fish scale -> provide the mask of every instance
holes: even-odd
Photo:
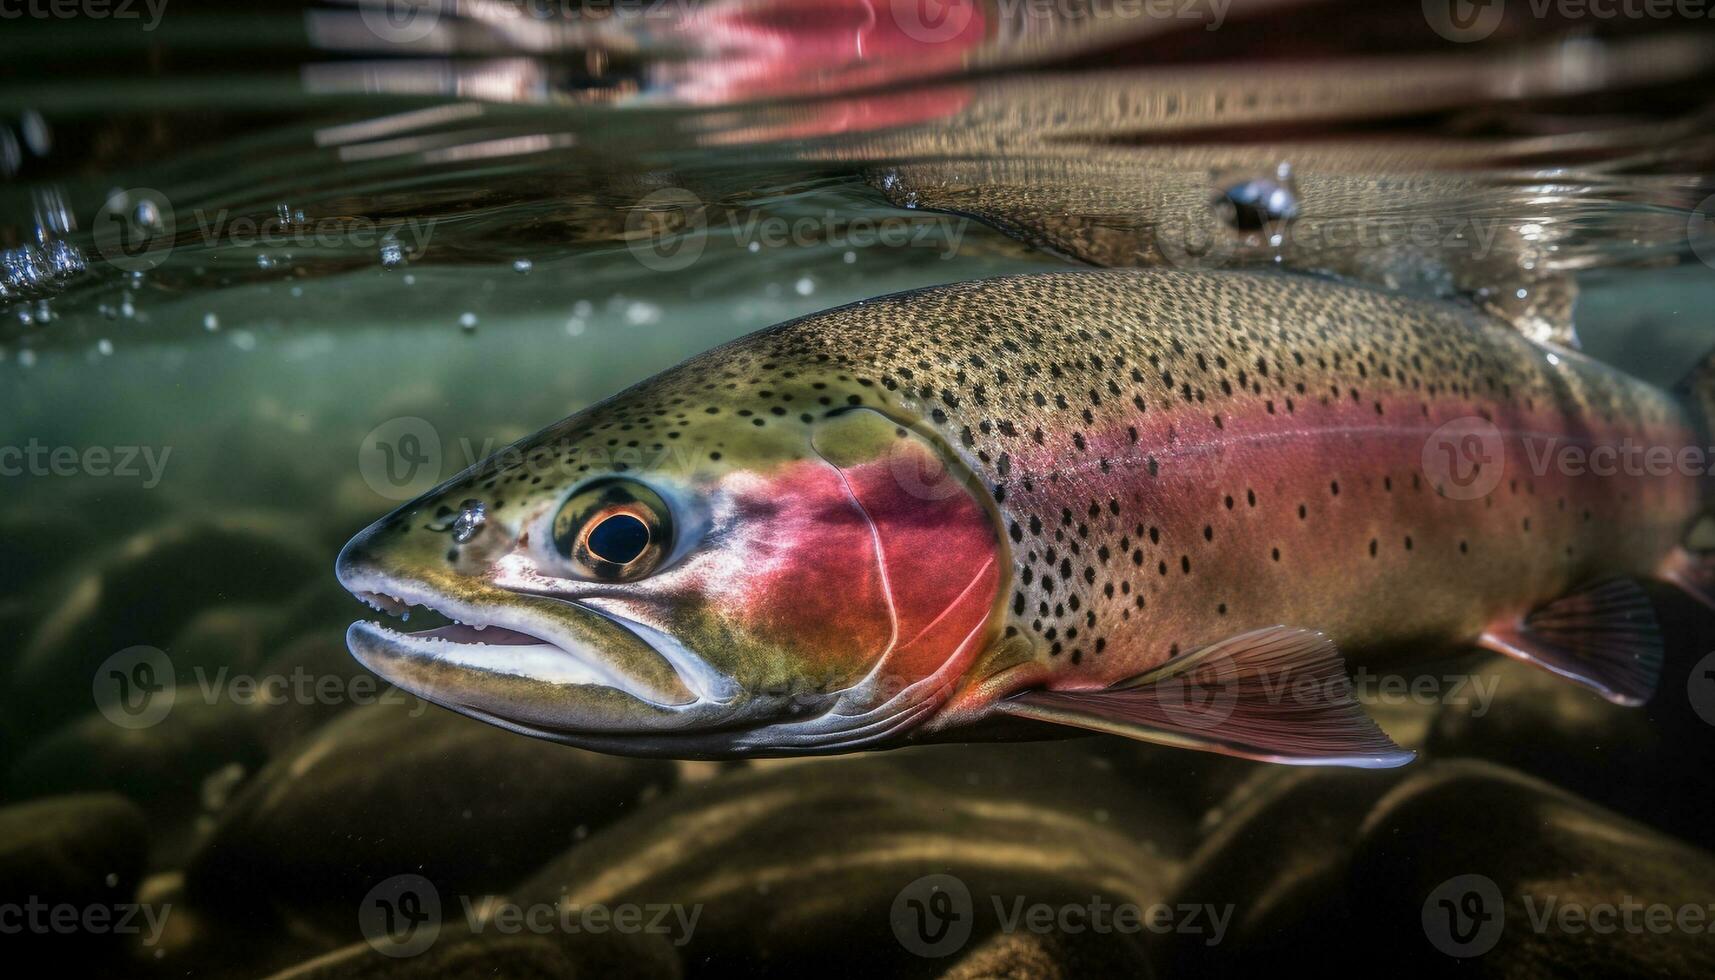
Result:
[[[1694,478],[1570,482],[1552,493],[1516,451],[1497,496],[1474,502],[1440,496],[1423,478],[1422,447],[1441,423],[1471,416],[1551,434],[1586,431],[1658,446],[1695,443],[1689,423],[1668,395],[1570,352],[1552,364],[1542,348],[1475,313],[1319,281],[1223,274],[1092,272],[993,280],[860,304],[784,327],[755,355],[766,363],[823,352],[852,378],[849,395],[927,421],[960,451],[997,499],[1014,555],[1010,630],[1036,637],[1042,654],[1076,667],[1095,655],[1115,662],[1090,677],[1112,681],[1252,625],[1308,624],[1360,649],[1399,639],[1469,640],[1489,619],[1554,597],[1591,575],[1641,573],[1655,567],[1695,514],[1698,496]],[[1419,606],[1427,589],[1469,592]]]
[[[340,573],[353,590],[426,602],[457,597],[460,619],[498,624],[575,658],[600,657],[611,689],[520,685],[542,669],[493,650],[424,651],[405,639],[354,633],[353,648],[380,673],[411,687],[427,659],[457,659],[467,691],[436,666],[427,696],[528,732],[612,751],[707,756],[837,751],[922,740],[1038,734],[1046,722],[1279,761],[1391,766],[1407,759],[1340,694],[1288,707],[1258,682],[1343,680],[1340,653],[1381,665],[1474,643],[1542,664],[1625,704],[1647,698],[1660,665],[1660,637],[1634,578],[1701,579],[1678,545],[1703,506],[1702,477],[1685,468],[1595,476],[1555,463],[1559,450],[1701,446],[1697,424],[1674,397],[1572,351],[1545,346],[1477,311],[1313,278],[1240,272],[1092,271],[996,278],[883,297],[782,324],[708,352],[552,426],[387,517],[346,547]],[[615,486],[632,522],[671,510],[660,552],[641,564],[580,569],[562,542],[561,512],[580,535],[607,505],[569,503]],[[1241,693],[1230,724],[1185,727],[1161,701],[1164,682],[1213,670]],[[444,537],[459,507],[481,509],[483,533],[467,544]],[[1490,486],[1472,494],[1467,455]]]

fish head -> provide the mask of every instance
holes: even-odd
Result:
[[[354,655],[382,677],[426,699],[519,732],[623,754],[705,758],[832,752],[907,740],[943,706],[1000,621],[1006,546],[993,499],[938,436],[845,374],[752,369],[718,371],[694,362],[525,439],[378,521],[344,547],[336,570],[345,587],[388,613],[424,604],[456,623],[414,635],[369,622],[354,623],[347,638]]]

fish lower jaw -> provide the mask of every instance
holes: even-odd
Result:
[[[446,618],[452,623],[418,631],[395,629],[382,622],[359,621],[347,631],[348,646],[355,657],[372,671],[404,688],[411,689],[399,668],[400,663],[430,661],[449,667],[524,677],[546,683],[599,686],[649,700],[594,658],[525,627],[515,610],[479,606],[453,599],[406,581],[393,582],[371,572],[356,581],[341,581],[354,596],[378,611],[406,622],[414,609],[421,608]]]
[[[555,685],[587,685],[624,691],[623,685],[561,647],[524,633],[502,627],[445,626],[418,632],[400,632],[380,623],[361,621],[353,624],[348,633],[348,644],[356,658],[381,676],[410,687],[388,660],[428,661],[454,669],[462,667],[511,674]],[[434,700],[431,691],[418,691]]]

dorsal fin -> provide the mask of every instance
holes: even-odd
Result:
[[[1481,290],[1475,296],[1478,305],[1493,315],[1512,325],[1531,340],[1574,350],[1581,349],[1573,321],[1578,292],[1576,281],[1569,275],[1557,275],[1527,282],[1519,282]]]

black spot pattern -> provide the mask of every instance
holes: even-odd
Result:
[[[807,431],[832,411],[862,404],[939,435],[995,500],[999,543],[1010,550],[1012,575],[1002,594],[1006,634],[1031,640],[1045,662],[1072,665],[1121,656],[1129,673],[1243,628],[1280,622],[1313,586],[1303,579],[1350,564],[1352,597],[1385,568],[1401,584],[1412,568],[1464,556],[1464,568],[1515,545],[1453,523],[1505,506],[1517,538],[1539,538],[1529,515],[1552,522],[1556,561],[1579,524],[1599,535],[1603,501],[1543,502],[1524,479],[1456,512],[1421,475],[1416,449],[1447,407],[1503,423],[1533,413],[1561,413],[1573,424],[1671,428],[1683,424],[1674,403],[1652,388],[1579,358],[1556,366],[1523,338],[1476,314],[1357,287],[1268,275],[1153,271],[1071,273],[995,279],[885,297],[781,325],[687,362],[523,444],[529,461],[558,461],[572,481],[608,471],[678,465],[684,475],[743,464],[762,446],[777,459],[808,453]],[[1400,455],[1372,462],[1332,460],[1300,479],[1303,433],[1359,415],[1368,431],[1399,432]],[[528,466],[478,471],[446,494],[503,498],[523,508],[564,492],[566,481],[530,484]],[[1186,477],[1221,446],[1253,446],[1212,485]],[[1685,515],[1664,512],[1657,524],[1680,522]]]

